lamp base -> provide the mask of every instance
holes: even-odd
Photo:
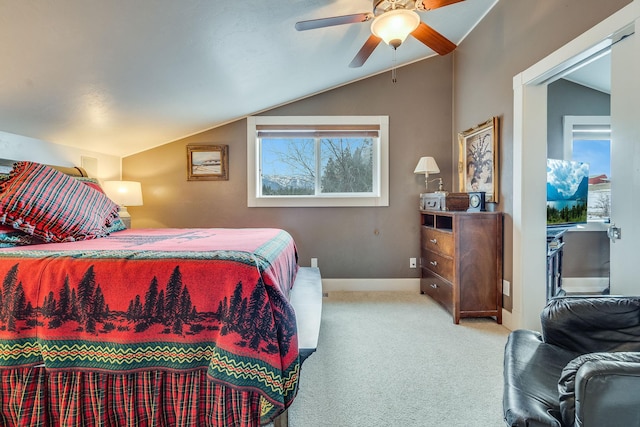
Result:
[[[433,193],[440,194],[449,194],[447,193],[449,192],[444,190],[443,182],[442,178],[435,178],[431,180],[428,180],[428,175],[425,179],[425,186],[428,193],[428,183],[431,182],[435,181],[439,181],[438,188],[439,189]]]
[[[119,211],[118,213],[120,218],[127,229],[131,229],[131,217],[127,210],[127,208],[123,206],[121,206]]]

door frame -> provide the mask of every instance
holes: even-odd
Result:
[[[513,305],[511,313],[503,309],[504,325],[510,329],[526,328],[540,331],[540,313],[546,302],[545,287],[546,277],[546,203],[547,109],[547,85],[570,72],[632,31],[634,23],[640,16],[640,0],[634,1],[578,37],[513,78],[514,104],[513,147]]]

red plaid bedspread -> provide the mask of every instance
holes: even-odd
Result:
[[[67,422],[69,404],[77,400],[91,400],[75,406],[76,419],[97,419],[102,404],[112,409],[106,412],[118,413],[111,404],[80,388],[90,387],[97,374],[112,383],[111,391],[127,401],[123,390],[141,389],[136,400],[114,406],[126,409],[124,419],[138,419],[137,425],[254,425],[256,408],[261,422],[270,420],[290,404],[296,393],[299,367],[295,316],[287,298],[297,270],[297,256],[294,241],[288,233],[274,229],[155,229],[122,231],[102,239],[0,250],[0,367],[4,375],[28,388],[25,376],[46,376],[47,380],[39,393],[49,394],[47,416],[55,419],[52,425],[75,425]],[[158,417],[158,409],[131,409],[132,405],[148,400],[147,389],[154,380],[163,386],[149,407],[167,406],[167,398],[183,409],[199,407],[197,417],[180,415],[183,411],[170,411],[159,418],[178,417],[182,422],[145,422]],[[195,399],[190,393],[195,388],[219,387],[218,394],[229,394],[231,401],[216,405]],[[254,412],[253,421],[230,423],[225,414],[237,412],[234,421],[248,417],[242,411]],[[6,408],[9,400],[5,381],[0,408]],[[227,405],[244,409],[231,411]],[[195,393],[206,396],[212,390]],[[34,367],[42,364],[45,373]],[[96,425],[129,425],[120,423]]]

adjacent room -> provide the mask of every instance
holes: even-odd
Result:
[[[640,94],[635,26],[640,16],[640,0],[375,0],[210,2],[197,0],[84,1],[34,2],[0,0],[0,51],[5,59],[0,79],[0,425],[293,426],[484,426],[523,425],[511,415],[508,361],[523,353],[513,350],[513,330],[542,331],[549,308],[555,299],[638,295],[633,266],[638,264],[635,196],[640,193],[638,127],[633,101]],[[563,405],[553,401],[545,425],[574,426]]]

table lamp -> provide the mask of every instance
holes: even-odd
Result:
[[[432,157],[421,157],[414,171],[415,174],[425,174],[425,187],[428,191],[428,187],[429,179],[428,181],[429,174],[436,174],[441,172],[434,158]],[[443,188],[442,178],[438,178],[439,180],[439,186],[438,191],[444,191]]]
[[[119,215],[126,227],[131,229],[131,217],[127,210],[127,206],[139,206],[143,205],[143,200],[140,182],[130,181],[104,181],[103,187],[106,194],[113,202],[119,205]]]

